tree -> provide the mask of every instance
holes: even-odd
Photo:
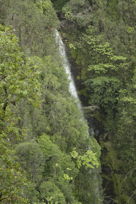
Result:
[[[42,175],[44,163],[44,159],[43,154],[39,146],[36,142],[27,142],[23,143],[20,143],[16,148],[16,155],[18,156],[18,160],[24,170],[26,170],[27,174],[28,174],[28,178],[32,180],[31,181],[35,183],[39,182],[42,178]]]

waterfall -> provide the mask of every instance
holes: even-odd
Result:
[[[78,106],[81,112],[82,108],[80,100],[78,96],[77,90],[75,84],[74,79],[73,81],[73,77],[71,73],[71,69],[70,64],[67,57],[66,52],[65,46],[59,33],[56,29],[55,31],[55,39],[58,46],[60,55],[62,59],[62,63],[66,73],[68,77],[69,83],[69,91],[71,95],[75,98]]]
[[[75,84],[73,77],[71,73],[71,69],[69,61],[67,57],[65,46],[62,40],[60,33],[56,30],[55,31],[55,37],[56,43],[58,46],[59,51],[62,61],[63,66],[68,77],[69,83],[69,91],[72,96],[76,99],[77,105],[81,113],[83,120],[87,122],[84,116],[84,114],[82,110],[82,106],[79,98]],[[94,131],[92,127],[90,130],[92,136],[94,136]],[[89,136],[89,133],[86,134]]]

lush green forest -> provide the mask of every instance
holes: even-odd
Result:
[[[130,0],[17,0],[0,0],[0,203],[5,204],[108,204],[135,204],[136,200],[136,108],[136,49],[136,0]],[[67,50],[69,60],[83,107],[83,111],[88,123],[84,120],[75,100],[69,92],[69,81],[64,69],[55,39],[55,29],[60,31]]]

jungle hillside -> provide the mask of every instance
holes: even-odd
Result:
[[[11,0],[0,0],[0,204],[136,204],[136,199],[136,0]],[[66,57],[77,92],[80,102],[70,94],[70,79],[64,67],[64,62]],[[56,31],[58,32],[62,41],[56,43]],[[66,49],[66,56],[61,55],[61,46]]]

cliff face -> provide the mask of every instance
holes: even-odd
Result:
[[[101,181],[99,175],[99,171],[100,165],[99,161],[100,153],[100,147],[94,138],[89,135],[89,131],[86,122],[82,120],[82,115],[74,99],[69,92],[69,84],[58,49],[58,47],[55,41],[54,30],[59,28],[60,23],[50,0],[26,0],[22,1],[14,0],[0,0],[0,51],[0,92],[1,96],[0,101],[0,151],[1,155],[0,164],[0,202],[4,204],[8,203],[19,204],[31,203],[40,204],[46,203],[75,204],[87,203],[98,204],[102,203],[101,188]]]

